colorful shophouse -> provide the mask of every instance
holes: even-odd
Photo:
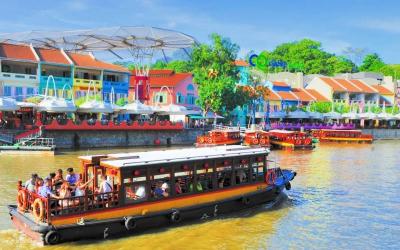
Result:
[[[19,45],[14,44],[0,43],[0,96],[8,96],[14,98],[18,101],[21,101],[27,97],[37,94],[39,86],[38,75],[38,71],[39,59],[35,52],[33,47],[28,45]]]
[[[192,73],[177,73],[172,70],[150,70],[149,75],[149,99],[146,104],[153,105],[163,105],[174,104],[184,106],[190,110],[194,110],[199,109],[196,104],[196,100],[198,97],[197,85],[193,83],[193,78]],[[130,82],[130,96],[134,99],[136,94],[135,77],[135,71],[132,71]]]
[[[79,98],[85,96],[90,86],[92,90],[94,86],[97,92],[101,92],[103,100],[107,101],[107,102],[111,100],[111,93],[114,92],[114,102],[121,98],[128,98],[129,82],[129,76],[130,72],[125,68],[117,65],[103,62],[98,60],[91,54],[87,54],[73,53],[69,52],[67,54],[75,66],[74,69],[73,89],[75,98]]]

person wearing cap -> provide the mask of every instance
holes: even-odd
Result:
[[[31,178],[25,182],[25,188],[30,192],[34,192],[35,190],[36,181],[38,177],[39,176],[35,173],[32,173]]]
[[[68,174],[66,176],[66,181],[68,181],[70,185],[75,185],[80,178],[79,174],[74,173],[74,172],[73,168],[68,168],[67,170]]]
[[[167,197],[169,196],[168,192],[166,192],[167,187],[168,188],[166,184],[166,186],[162,182],[158,182],[156,188],[154,190],[154,194],[156,198],[160,198]],[[164,189],[163,187],[164,185]]]

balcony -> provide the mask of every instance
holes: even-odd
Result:
[[[0,72],[0,80],[7,81],[9,81],[21,83],[36,83],[38,82],[38,78],[37,75],[24,74],[18,73],[12,73]]]
[[[54,77],[54,81],[57,89],[64,89],[62,88],[66,85],[70,85],[72,88],[72,78],[66,77]],[[46,86],[49,76],[41,76],[40,79],[40,83],[39,87],[40,89],[44,89]],[[49,82],[49,88],[53,89],[53,82],[51,79]]]
[[[73,83],[73,87],[79,87],[88,88],[90,82],[94,83],[96,89],[101,89],[103,86],[103,84],[101,80],[94,80],[86,79],[74,78]]]
[[[129,89],[129,83],[127,82],[119,82],[107,81],[103,81],[103,93],[110,93],[112,88],[113,88],[115,93],[120,93],[127,94]]]

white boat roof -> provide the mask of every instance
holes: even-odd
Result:
[[[356,130],[340,129],[311,129],[314,130],[328,131],[339,132],[362,132],[362,130]]]
[[[272,133],[270,132],[275,133],[288,134],[292,134],[298,131],[294,131],[282,130],[271,130],[268,132]]]
[[[246,156],[269,153],[270,152],[268,148],[255,148],[239,145],[230,145],[226,146],[221,146],[197,148],[190,148],[167,150],[153,151],[139,152],[125,153],[111,154],[107,155],[108,158],[101,159],[101,164],[105,164],[105,165],[118,168],[149,165],[162,163],[183,162],[194,160],[209,159],[225,157]],[[80,156],[79,159],[90,161],[97,155],[91,156]]]

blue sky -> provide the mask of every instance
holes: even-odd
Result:
[[[362,48],[370,52],[376,52],[388,63],[400,63],[400,1],[378,0],[305,0],[247,1],[205,0],[201,1],[125,0],[107,0],[31,1],[14,0],[1,2],[0,33],[36,30],[57,30],[91,28],[115,26],[133,26],[140,25],[160,27],[178,30],[193,36],[201,42],[207,42],[209,33],[216,32],[229,37],[241,47],[241,56],[250,50],[260,51],[265,49],[270,50],[280,43],[297,40],[304,38],[309,38],[321,41],[327,51],[341,55],[346,47]]]

